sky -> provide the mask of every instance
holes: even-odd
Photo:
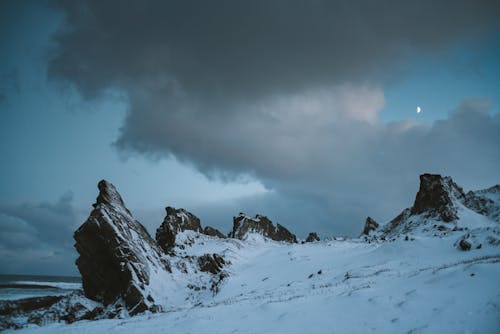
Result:
[[[418,175],[425,172],[447,174],[468,191],[500,184],[500,7],[496,1],[209,1],[4,1],[0,5],[0,274],[34,274],[77,275],[72,233],[86,218],[97,195],[97,182],[105,178],[117,187],[131,211],[153,234],[164,218],[166,205],[186,208],[202,220],[226,233],[232,228],[232,217],[243,211],[251,216],[260,212],[303,238],[312,230],[322,237],[335,235],[358,236],[367,216],[385,223],[411,204],[418,189]]]

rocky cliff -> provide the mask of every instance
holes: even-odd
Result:
[[[148,310],[155,311],[157,307],[154,294],[149,289],[152,275],[156,273],[168,272],[171,270],[168,261],[162,257],[160,250],[143,225],[136,221],[125,205],[120,195],[112,184],[104,180],[98,183],[99,194],[88,219],[74,232],[75,246],[79,254],[76,263],[81,274],[85,296],[106,305],[115,304],[123,304],[131,315]]]
[[[474,230],[488,229],[490,235],[488,238],[494,241],[498,236],[498,226],[493,223],[499,222],[500,210],[500,186],[496,186],[483,190],[466,192],[449,177],[436,174],[421,174],[420,179],[420,186],[412,206],[403,210],[398,216],[380,228],[369,217],[365,224],[363,234],[386,239],[406,235],[410,233],[421,233],[436,236],[443,236],[457,232],[463,235],[457,244],[462,240],[474,239]],[[462,241],[461,246],[467,243]],[[479,245],[482,242],[475,242]]]

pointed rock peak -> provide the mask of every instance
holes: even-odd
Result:
[[[316,232],[310,232],[307,237],[305,241],[306,242],[313,242],[320,241],[320,239]]]
[[[174,216],[177,214],[177,210],[174,207],[168,206],[165,208],[167,216]],[[180,210],[182,210],[181,208]]]
[[[379,226],[379,225],[375,220],[370,217],[367,217],[365,223],[364,228],[362,234],[365,235],[369,235],[371,231],[375,231]]]
[[[156,310],[156,302],[149,294],[149,285],[156,286],[157,282],[150,283],[151,272],[171,271],[168,262],[162,259],[160,251],[144,226],[134,219],[129,211],[125,208],[122,198],[111,183],[103,180],[99,182],[98,187],[100,192],[88,219],[74,232],[75,246],[79,254],[76,264],[82,276],[82,283],[85,296],[106,305],[112,304],[117,306],[123,302],[126,309],[132,315],[148,310]]]
[[[277,226],[275,234],[273,240],[280,241],[284,241],[290,243],[297,243],[297,239],[296,236],[283,226],[279,224],[277,224]]]
[[[94,208],[101,204],[110,206],[115,207],[117,206],[122,207],[130,214],[130,212],[125,207],[124,201],[113,184],[105,180],[101,180],[98,184],[99,194],[96,200],[96,204],[93,204]]]
[[[457,199],[463,200],[464,196],[463,189],[456,185],[450,177],[443,177],[438,174],[422,174],[420,177],[420,187],[410,213],[416,215],[425,213],[429,216],[433,216],[447,222],[457,219],[457,212],[456,207],[453,201]]]

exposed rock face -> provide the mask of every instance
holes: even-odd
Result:
[[[47,308],[60,301],[64,296],[44,296],[42,297],[34,297],[26,298],[18,300],[12,300],[0,301],[0,315],[13,315],[17,313],[22,313],[29,312],[40,309]]]
[[[273,240],[278,241],[284,241],[290,243],[297,243],[297,239],[296,236],[283,226],[279,224],[277,224],[276,232],[275,232]]]
[[[312,233],[309,233],[305,241],[308,242],[313,242],[320,241],[320,239],[318,235],[314,232],[310,232]]]
[[[365,223],[364,228],[362,234],[365,235],[369,235],[371,231],[375,231],[379,226],[379,225],[375,220],[370,217],[367,217]]]
[[[437,174],[422,174],[420,177],[420,188],[416,196],[411,212],[412,215],[424,214],[428,217],[434,217],[444,222],[449,222],[457,219],[457,209],[453,199],[461,200],[465,199],[465,195],[462,189],[452,181],[451,177],[443,177]]]
[[[198,258],[198,265],[201,271],[205,272],[209,272],[213,274],[217,274],[221,272],[226,262],[223,257],[218,254],[214,253],[215,254],[206,254]]]
[[[458,220],[458,203],[463,203],[465,200],[465,195],[461,187],[455,184],[450,177],[443,177],[437,174],[422,174],[420,177],[420,186],[414,202],[413,206],[404,210],[395,218],[380,230],[381,235],[385,237],[408,233],[416,228],[420,228],[424,223],[432,221],[440,221],[446,223],[452,222]],[[441,225],[434,223],[436,227]]]
[[[154,302],[154,297],[149,292],[148,287],[152,271],[171,271],[168,262],[162,258],[160,250],[143,225],[134,219],[114,186],[103,179],[98,185],[100,192],[90,216],[78,229],[74,234],[76,242],[75,247],[80,255],[76,262],[82,277],[83,288],[86,297],[107,305],[121,302],[123,299],[124,305],[131,315],[148,310],[155,311],[157,307]]]
[[[226,238],[226,236],[218,230],[217,229],[210,226],[206,226],[203,230],[203,232],[205,235],[222,238]]]
[[[412,207],[405,209],[394,219],[375,232],[375,238],[379,237],[383,239],[400,236],[410,232],[419,231],[435,236],[444,236],[449,233],[464,230],[465,226],[459,226],[460,215],[465,214],[470,210],[487,217],[496,222],[500,222],[500,185],[483,190],[469,192],[465,194],[462,188],[455,183],[451,178],[435,174],[422,174],[420,178],[420,187]],[[371,223],[367,220],[363,234],[367,232]]]
[[[157,229],[156,236],[157,243],[164,251],[169,252],[172,250],[175,244],[176,235],[180,232],[190,230],[212,236],[223,238],[226,238],[221,232],[214,228],[208,226],[202,229],[200,219],[193,214],[184,209],[176,209],[172,207],[167,207],[166,210],[167,214],[161,226]]]
[[[8,300],[0,301],[0,331],[10,328],[17,329],[24,327],[27,324],[32,324],[41,325],[52,322],[62,322],[71,323],[80,320],[92,320],[111,315],[103,313],[105,311],[94,302],[83,297],[79,291],[72,294],[64,296],[51,296],[33,297],[15,300]]]
[[[187,230],[192,230],[197,232],[201,232],[202,230],[200,222],[200,219],[193,214],[184,209],[176,209],[172,207],[167,207],[166,209],[167,215],[164,220],[164,223],[167,223],[173,232],[176,233],[181,232]]]
[[[157,229],[156,234],[156,239],[157,243],[161,248],[162,250],[166,252],[170,252],[173,248],[175,245],[176,235],[169,226],[168,224],[162,223],[160,227]]]
[[[257,215],[253,218],[249,217],[242,213],[240,213],[237,217],[233,217],[233,230],[229,233],[229,237],[236,238],[242,240],[250,233],[256,233],[276,241],[283,241],[291,243],[296,243],[298,238],[279,223],[276,228],[272,223],[273,222],[266,217],[261,215]]]
[[[500,185],[496,185],[494,186],[483,190],[473,191],[469,191],[465,196],[465,200],[464,205],[478,213],[486,216],[495,221],[500,223]]]

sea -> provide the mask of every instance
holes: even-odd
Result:
[[[31,297],[66,295],[71,293],[76,290],[81,290],[82,288],[81,277],[55,276],[20,275],[0,275],[0,300],[13,300]]]

